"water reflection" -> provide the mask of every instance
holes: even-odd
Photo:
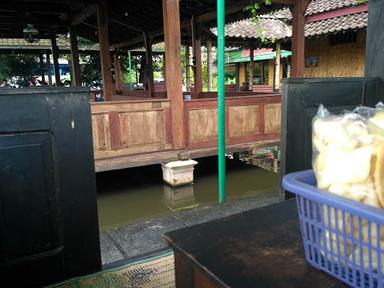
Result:
[[[106,172],[97,174],[98,207],[100,229],[105,230],[131,223],[169,214],[177,210],[217,202],[217,157],[198,159],[199,164],[195,168],[194,185],[174,189],[164,184],[160,165],[151,166],[115,171]],[[277,194],[278,175],[256,167],[247,165],[242,162],[234,160],[227,160],[227,201],[251,196],[270,197],[271,193]]]
[[[198,206],[198,202],[197,204],[194,193],[194,185],[186,185],[179,187],[172,187],[168,185],[163,185],[163,197],[162,202],[166,207],[172,211],[176,211],[184,209],[193,208]]]

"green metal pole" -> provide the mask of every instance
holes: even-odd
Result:
[[[224,28],[225,24],[225,0],[217,0],[217,37],[218,49],[217,47],[218,55],[218,176],[219,198],[219,203],[225,202],[226,198],[226,185],[225,148],[225,79],[224,75],[225,73],[224,69],[225,61],[225,32]]]
[[[132,64],[131,55],[131,51],[128,51],[129,68],[129,74],[130,84],[130,88],[131,92],[133,90],[132,87]]]

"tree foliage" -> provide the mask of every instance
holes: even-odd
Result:
[[[0,55],[0,79],[8,79],[14,76],[17,76],[29,80],[31,76],[38,74],[40,68],[39,61],[38,57],[31,55]]]
[[[101,75],[101,70],[100,57],[98,53],[95,54],[87,55],[85,56],[81,56],[80,59],[82,63],[81,68],[81,77],[82,77],[81,81],[87,85],[91,85],[93,81],[97,81],[101,83],[102,76]]]

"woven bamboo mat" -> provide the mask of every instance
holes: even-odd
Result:
[[[174,258],[173,253],[155,257],[109,270],[102,271],[98,273],[86,276],[75,278],[53,286],[50,288],[97,288],[101,287],[106,288],[124,287],[131,288],[171,288],[175,287],[174,262]]]

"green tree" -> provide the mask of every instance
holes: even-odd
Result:
[[[89,85],[94,81],[98,81],[102,82],[100,58],[99,53],[95,53],[90,55],[82,56],[80,58],[82,63],[81,67],[81,71],[82,83],[86,83],[84,84]]]
[[[11,72],[11,68],[9,64],[9,57],[6,56],[8,55],[0,55],[0,78],[1,80],[10,78]]]
[[[14,76],[22,77],[24,80],[30,80],[31,76],[39,74],[40,68],[39,60],[37,56],[33,55],[0,55],[0,75],[1,79],[8,79]]]
[[[129,83],[130,79],[129,68],[129,64],[128,53],[121,53],[120,59],[122,76],[123,80],[125,83]],[[141,59],[142,55],[133,55],[131,56],[132,76],[132,82],[134,83],[138,83],[139,81],[138,77],[136,79],[136,75],[139,76],[140,72],[138,68],[141,64]]]

